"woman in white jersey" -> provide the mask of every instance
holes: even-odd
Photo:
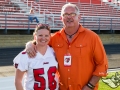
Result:
[[[59,79],[57,72],[58,64],[55,57],[54,52],[52,48],[48,46],[48,42],[50,41],[50,29],[48,25],[44,24],[38,24],[33,34],[35,42],[34,40],[34,42],[37,46],[37,54],[35,58],[29,58],[26,52],[23,51],[18,54],[14,59],[14,65],[16,68],[15,82],[16,90],[58,90],[59,86],[58,77]],[[22,80],[25,73],[25,77],[26,75],[24,82],[25,80],[24,87],[22,84]]]

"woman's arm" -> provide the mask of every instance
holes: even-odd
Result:
[[[24,90],[22,84],[22,80],[25,72],[23,70],[23,72],[18,69],[16,69],[15,82],[15,84],[16,90]]]

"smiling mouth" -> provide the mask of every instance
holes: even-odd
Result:
[[[48,41],[46,40],[40,40],[40,42],[44,43]]]
[[[40,41],[43,43],[48,42],[46,41]]]
[[[73,22],[73,20],[67,20],[68,23]]]

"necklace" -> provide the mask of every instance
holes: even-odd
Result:
[[[64,31],[66,35],[68,35],[70,39],[71,38],[72,38],[73,35],[77,33],[78,29],[76,32],[70,35],[65,32],[66,31]]]

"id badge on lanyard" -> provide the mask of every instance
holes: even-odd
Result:
[[[71,66],[71,55],[70,54],[66,54],[64,57],[64,66]]]

